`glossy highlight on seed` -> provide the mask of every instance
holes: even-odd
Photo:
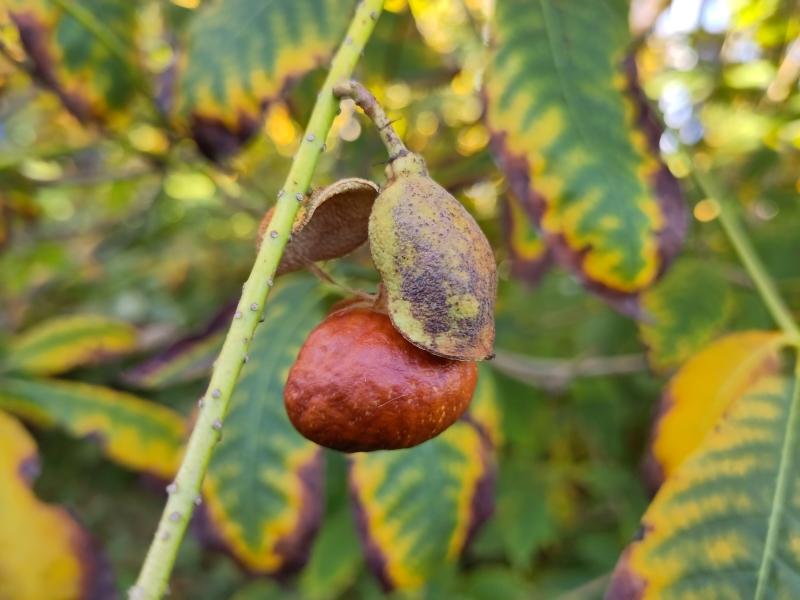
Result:
[[[441,433],[461,416],[469,405],[477,381],[477,370],[474,362],[454,361],[433,355],[409,343],[395,328],[386,314],[357,302],[334,312],[310,334],[289,374],[284,390],[284,400],[288,416],[299,432],[316,443],[337,450],[349,452],[405,448],[419,444]]]

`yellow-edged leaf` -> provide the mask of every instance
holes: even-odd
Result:
[[[18,29],[24,49],[35,67],[34,73],[41,83],[56,93],[66,108],[80,120],[104,120],[112,114],[118,114],[129,105],[136,92],[138,61],[135,40],[137,30],[136,3],[106,0],[10,0],[8,8],[12,20]]]
[[[630,42],[624,1],[567,2],[555,0],[505,0],[496,4],[494,52],[486,77],[487,117],[493,135],[495,151],[516,195],[535,214],[541,231],[560,262],[573,269],[591,288],[617,300],[633,296],[653,283],[677,251],[685,231],[686,219],[678,184],[658,157],[659,128],[638,85],[633,60],[626,60]]]
[[[176,102],[178,118],[187,123],[201,150],[210,158],[218,159],[234,152],[256,131],[264,106],[281,94],[290,79],[296,78],[322,63],[341,41],[355,5],[354,0],[217,0],[206,3],[189,25],[186,43],[186,51],[178,81]],[[325,140],[315,140],[320,147]]]
[[[112,460],[128,468],[151,473],[164,478],[171,478],[177,468],[181,453],[185,430],[184,422],[180,415],[170,409],[129,394],[99,386],[69,381],[33,380],[18,378],[1,378],[0,383],[0,408],[18,415],[39,426],[56,426],[78,437],[91,437],[98,440],[106,455]]]
[[[87,535],[65,509],[41,502],[31,490],[32,480],[38,470],[38,459],[35,443],[20,423],[0,410],[0,597],[4,600],[75,600],[93,598],[93,588],[100,579],[95,572],[90,541]]]
[[[647,467],[649,478],[654,487],[670,477],[700,445],[719,420],[755,381],[776,372],[779,367],[779,352],[783,339],[781,333],[764,331],[744,331],[730,334],[713,342],[685,363],[670,381],[663,396],[654,427]]]
[[[353,454],[351,458],[350,480],[359,527],[369,566],[386,588],[412,589],[420,587],[439,570],[454,563],[479,525],[487,518],[493,508],[493,462],[481,435],[471,423],[460,420],[439,436],[414,448],[403,450]]]
[[[524,281],[535,284],[550,265],[552,254],[541,235],[534,226],[536,220],[532,207],[526,205],[512,193],[508,193],[503,203],[503,222],[506,245],[510,254],[512,275]]]
[[[664,370],[678,366],[704,346],[722,329],[730,314],[733,304],[729,287],[715,267],[707,262],[691,259],[682,259],[677,262],[662,280],[642,294],[641,303],[645,317],[638,323],[642,339],[648,345],[648,360],[655,369]]]
[[[42,375],[52,375],[67,371],[75,367],[133,350],[136,344],[136,330],[127,323],[101,316],[79,315],[81,316],[60,317],[38,324],[13,340],[9,348],[5,366],[10,370]]]
[[[502,444],[503,440],[502,421],[502,415],[499,403],[497,385],[491,368],[484,363],[478,363],[478,382],[469,407],[468,418],[471,422],[475,423],[495,448]]]
[[[760,379],[738,400],[705,438],[699,448],[667,479],[643,517],[640,539],[631,543],[619,561],[606,597],[610,600],[682,600],[691,598],[743,600],[792,599],[800,597],[800,399],[795,380],[772,376]]]
[[[288,573],[304,565],[320,520],[323,504],[323,466],[321,448],[302,437],[292,426],[284,410],[283,389],[288,372],[305,338],[323,316],[322,298],[314,278],[296,275],[282,278],[272,295],[264,313],[265,321],[255,334],[250,350],[249,357],[233,395],[222,438],[213,455],[204,486],[204,495],[211,528],[217,542],[250,572],[261,574]]]

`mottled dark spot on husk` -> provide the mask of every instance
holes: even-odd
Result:
[[[479,226],[458,201],[426,175],[411,175],[392,180],[376,202],[370,225],[370,238],[374,256],[384,234],[394,237],[394,245],[381,248],[379,255],[387,262],[375,261],[386,285],[392,322],[408,341],[433,354],[457,360],[483,360],[491,354],[494,340],[494,307],[496,291],[496,270],[493,252]],[[411,317],[422,330],[423,335],[400,319],[394,306],[406,302]],[[475,313],[458,315],[460,302],[474,302]],[[391,212],[388,219],[384,216],[374,217],[377,211]],[[436,211],[433,216],[426,215],[430,211]],[[380,231],[381,226],[392,231]]]

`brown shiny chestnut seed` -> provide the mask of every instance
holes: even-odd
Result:
[[[303,436],[323,446],[347,452],[405,448],[419,444],[438,435],[458,419],[468,406],[476,385],[477,371],[475,363],[451,360],[435,356],[412,345],[397,332],[386,314],[356,305],[333,312],[309,335],[290,371],[284,392],[285,406],[291,422]]]

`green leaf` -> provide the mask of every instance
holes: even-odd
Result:
[[[135,38],[137,31],[137,3],[109,0],[11,0],[9,12],[18,30],[25,50],[34,65],[37,78],[58,95],[65,107],[81,121],[106,119],[110,115],[119,113],[128,106],[136,92],[139,71]]]
[[[288,420],[283,403],[283,389],[288,372],[305,338],[324,315],[316,280],[305,276],[288,276],[277,285],[265,310],[265,321],[255,333],[249,356],[233,395],[222,438],[213,455],[204,488],[208,516],[218,540],[248,571],[256,573],[273,573],[290,571],[303,565],[321,517],[323,467],[321,449],[299,435]]]
[[[561,262],[574,270],[592,289],[617,298],[635,294],[652,284],[678,250],[685,228],[685,216],[678,184],[656,156],[660,130],[638,86],[633,60],[626,60],[630,42],[626,18],[626,3],[620,0],[589,2],[507,0],[497,4],[494,52],[486,80],[489,125],[493,132],[495,150],[516,195],[535,216],[545,239]]]
[[[551,251],[534,225],[536,218],[533,209],[528,203],[523,203],[514,193],[508,193],[505,197],[502,205],[503,209],[503,224],[505,240],[511,261],[511,274],[521,280],[535,284],[549,267],[552,259]]]
[[[285,587],[275,581],[256,580],[246,585],[235,593],[229,600],[293,600],[298,597]]]
[[[38,458],[35,442],[19,422],[0,410],[0,519],[0,598],[17,599],[56,598],[60,600],[107,597],[111,590],[102,589],[103,575],[97,571],[100,565],[96,560],[92,542],[88,535],[64,508],[47,504],[39,500],[31,490],[32,481],[38,473]]]
[[[554,483],[540,473],[532,473],[530,463],[516,459],[507,459],[502,463],[498,485],[497,523],[502,535],[503,545],[511,564],[518,569],[528,568],[536,551],[540,550],[543,546],[554,541],[557,535],[557,519],[552,513],[548,491]]]
[[[184,421],[180,415],[165,407],[126,393],[99,386],[69,381],[43,380],[30,380],[18,378],[2,378],[0,382],[0,408],[18,415],[39,426],[56,426],[78,437],[91,437],[98,440],[107,456],[112,460],[128,468],[151,473],[164,478],[171,478],[176,471],[181,453],[185,429]]]
[[[210,2],[200,10],[188,28],[184,64],[177,85],[177,117],[187,123],[201,150],[212,159],[221,158],[236,151],[257,129],[265,105],[282,95],[288,82],[299,77],[325,61],[342,40],[355,4],[353,0],[230,0]]]
[[[386,588],[414,589],[420,587],[436,573],[455,562],[474,533],[491,512],[493,501],[493,462],[480,433],[469,422],[459,421],[439,436],[419,446],[404,450],[354,454],[351,458],[350,480],[359,527],[369,566]]]
[[[16,338],[11,343],[5,365],[10,370],[42,375],[51,375],[61,373],[82,365],[100,360],[110,355],[121,354],[133,350],[136,345],[136,330],[127,323],[105,317],[81,315],[51,319],[32,328]]]
[[[771,377],[759,381],[736,403],[704,440],[701,446],[664,484],[643,517],[641,538],[630,545],[618,563],[607,599],[656,598],[662,600],[689,598],[796,598],[800,595],[800,503],[798,470],[800,419],[800,398],[796,381]]]
[[[642,339],[648,346],[650,363],[656,370],[666,370],[678,366],[710,341],[724,327],[733,307],[733,299],[728,285],[713,265],[696,259],[678,261],[661,282],[642,293],[641,302],[645,317],[639,324]]]
[[[303,571],[300,582],[303,597],[312,600],[327,600],[337,598],[355,583],[362,563],[362,556],[359,550],[358,541],[352,514],[349,506],[343,506],[334,513],[326,516],[321,530],[312,550],[308,564]]]
[[[471,570],[460,580],[460,587],[463,591],[465,600],[524,600],[537,597],[533,592],[532,586],[525,579],[521,573],[506,567],[496,566],[487,566],[479,569]]]

